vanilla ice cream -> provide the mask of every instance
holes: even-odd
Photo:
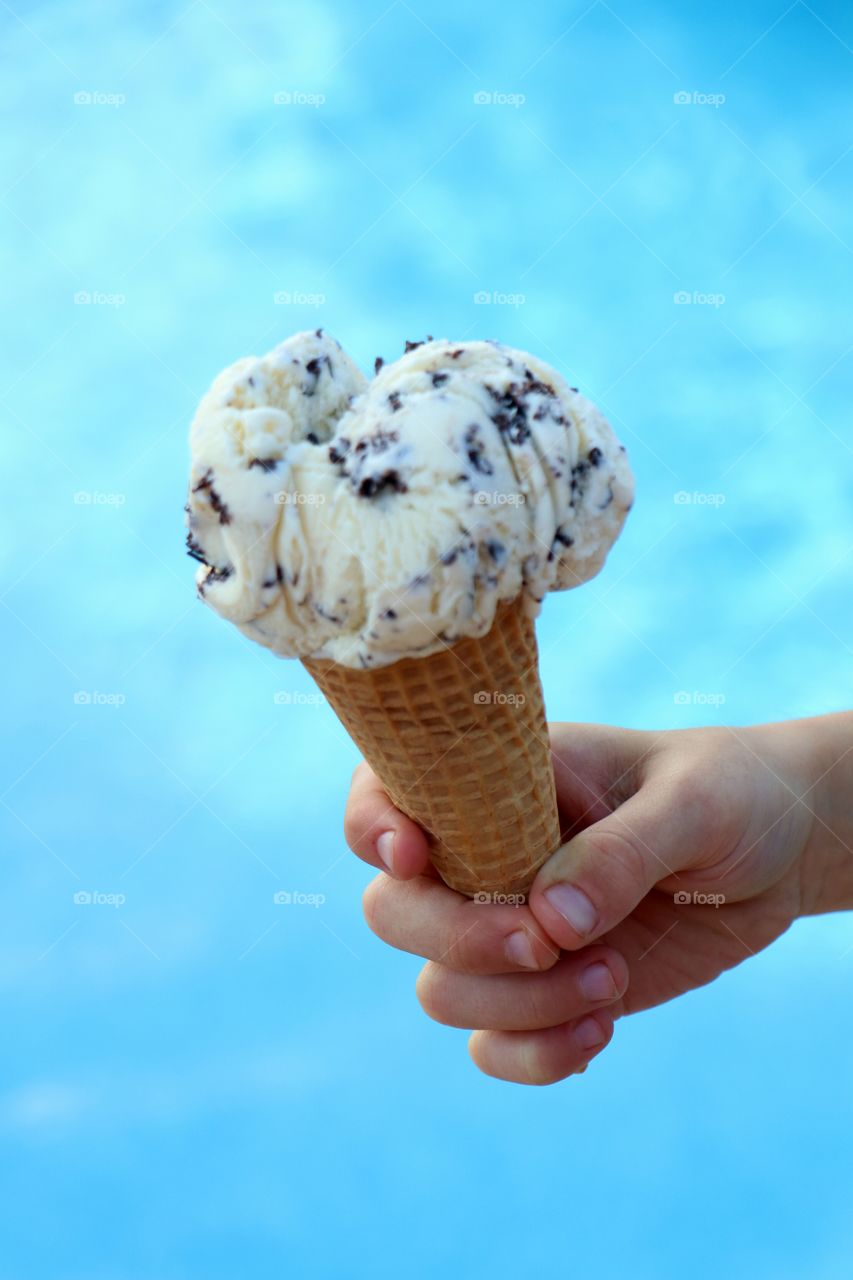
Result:
[[[295,335],[264,356],[243,358],[219,375],[201,402],[191,428],[192,467],[188,508],[188,552],[202,563],[196,578],[201,599],[250,637],[282,656],[329,659],[348,667],[379,667],[489,632],[499,604],[522,596],[535,614],[546,592],[577,586],[597,574],[631,507],[633,482],[625,451],[598,410],[542,361],[497,343],[433,341],[407,345],[406,354],[367,381],[336,341],[319,330]]]

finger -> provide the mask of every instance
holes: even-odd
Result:
[[[543,1029],[575,1019],[598,1008],[614,1005],[627,990],[629,978],[628,967],[623,957],[609,947],[597,946],[572,955],[566,954],[546,973],[505,974],[487,977],[459,972],[436,962],[426,965],[419,976],[416,991],[424,1011],[436,1021],[451,1026],[492,1030],[519,1031]]]
[[[638,793],[602,820],[584,830],[559,849],[538,873],[528,900],[537,919],[562,948],[574,950],[591,942],[621,922],[658,882],[687,866],[693,835],[703,826],[694,809],[670,782],[649,779]]]
[[[559,950],[527,908],[474,902],[453,891],[437,880],[423,877],[402,883],[381,875],[367,886],[363,899],[365,916],[372,931],[390,946],[436,961],[467,973],[494,974],[547,969],[558,960]]]
[[[422,875],[430,864],[427,838],[422,829],[394,806],[376,776],[366,763],[362,762],[354,772],[344,820],[344,830],[347,843],[356,854],[369,864],[401,879]]]
[[[577,1021],[535,1032],[475,1031],[469,1039],[469,1051],[474,1062],[484,1074],[520,1084],[545,1085],[554,1083],[570,1075],[583,1072],[591,1059],[612,1039],[614,1020],[608,1011],[600,1010]]]

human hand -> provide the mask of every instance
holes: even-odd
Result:
[[[774,941],[798,915],[819,910],[816,829],[820,757],[808,733],[794,728],[824,722],[808,721],[743,729],[715,728],[654,733],[576,724],[552,725],[552,748],[564,843],[539,872],[525,907],[480,905],[448,889],[431,871],[424,832],[393,807],[366,764],[356,770],[346,816],[347,842],[365,861],[388,870],[369,885],[364,898],[365,917],[375,933],[391,945],[428,958],[416,987],[423,1008],[438,1022],[474,1029],[469,1048],[476,1064],[487,1074],[524,1083],[550,1083],[582,1070],[612,1037],[614,1019],[661,1003],[707,982]]]

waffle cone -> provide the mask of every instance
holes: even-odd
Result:
[[[405,659],[375,670],[359,670],[320,660],[305,660],[305,665],[396,805],[428,832],[432,861],[449,887],[468,895],[525,894],[540,866],[560,844],[560,831],[538,662],[534,623],[519,601],[501,607],[490,633],[479,639],[468,638],[429,657]]]

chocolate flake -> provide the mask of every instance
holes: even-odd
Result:
[[[335,443],[329,446],[328,454],[331,462],[336,465],[340,465],[344,462],[346,455],[349,451],[351,444],[350,440],[342,437]]]
[[[407,493],[407,486],[400,476],[398,470],[392,469],[379,476],[369,476],[362,479],[358,487],[357,492],[360,497],[373,498],[387,489],[397,493]]]
[[[265,472],[274,471],[278,465],[279,459],[272,458],[262,459],[253,457],[249,463],[249,470],[256,467]]]
[[[378,375],[385,362],[383,357],[379,356],[375,360],[374,365],[374,369],[375,375]]]
[[[444,384],[448,379],[450,375],[446,372],[440,371],[432,372],[431,379],[433,387],[438,387]]]
[[[206,555],[202,546],[194,536],[192,532],[188,532],[186,538],[187,554],[191,557],[203,564],[207,563]]]
[[[484,452],[484,446],[479,437],[479,424],[473,422],[466,430],[464,438],[467,458],[476,472],[482,475],[492,475],[494,471],[493,465]]]
[[[209,499],[211,507],[217,513],[220,525],[228,525],[231,521],[231,514],[226,504],[222,501],[220,496],[213,486],[211,485],[209,489]]]

